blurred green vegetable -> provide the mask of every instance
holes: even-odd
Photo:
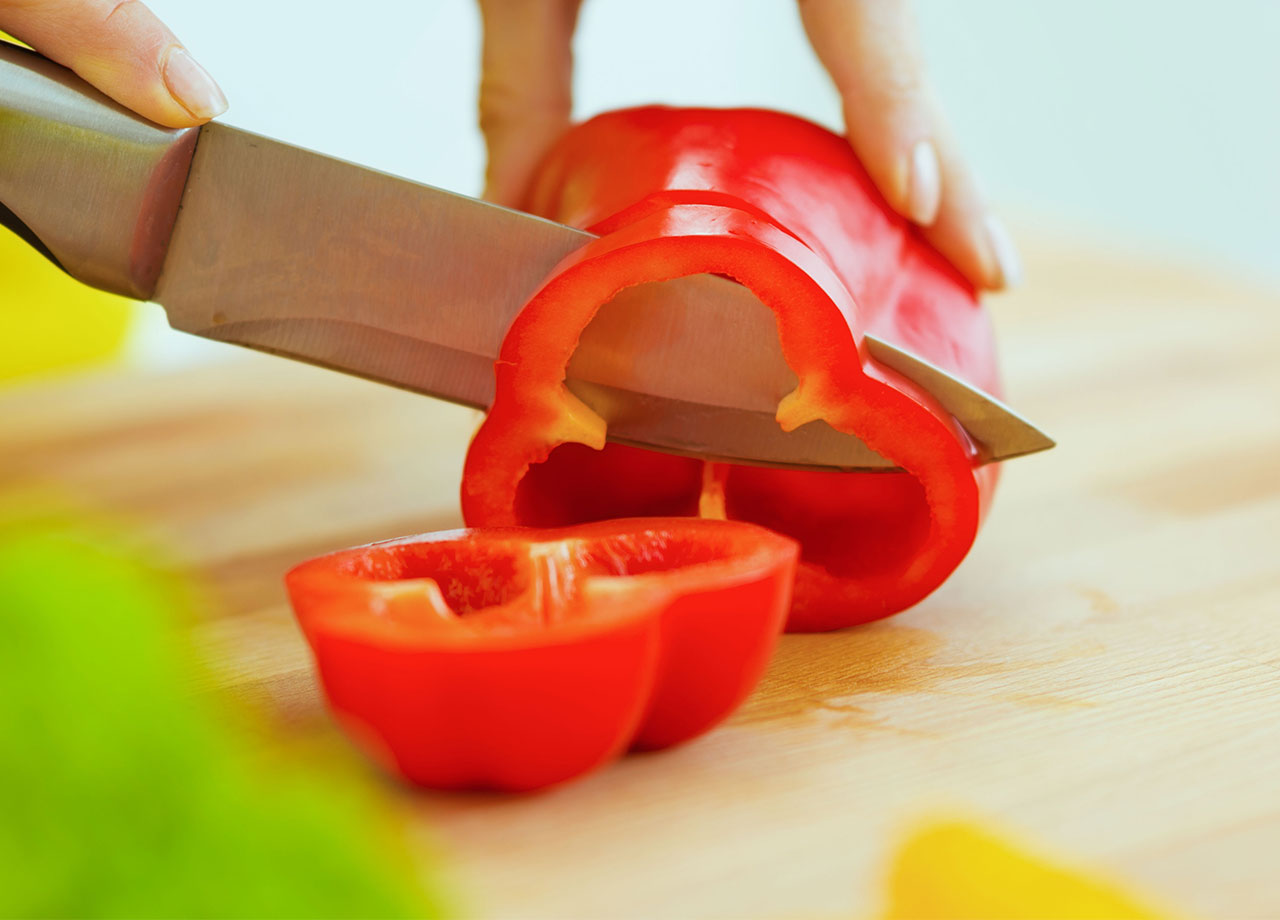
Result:
[[[418,886],[403,844],[359,782],[286,760],[267,769],[244,735],[243,714],[192,688],[195,662],[175,623],[175,611],[190,603],[177,580],[110,546],[120,542],[94,528],[28,520],[21,526],[0,521],[0,916],[255,916],[266,917],[435,916],[441,903]]]

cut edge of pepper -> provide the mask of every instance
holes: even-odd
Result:
[[[914,581],[931,581],[920,597],[930,593],[965,556],[976,532],[978,498],[972,458],[955,420],[916,386],[872,361],[856,331],[856,304],[823,259],[792,235],[746,211],[721,205],[683,203],[656,209],[594,241],[565,259],[512,323],[496,367],[498,397],[469,450],[463,485],[463,513],[469,523],[515,524],[514,495],[531,466],[546,460],[559,445],[578,442],[599,450],[604,438],[561,438],[529,422],[540,414],[556,419],[572,399],[572,410],[604,421],[564,387],[565,371],[584,330],[600,309],[627,286],[708,272],[726,275],[750,288],[777,318],[782,353],[800,382],[780,403],[777,418],[786,431],[818,418],[837,430],[854,435],[898,465],[921,484],[930,513],[930,533],[905,567],[860,581],[868,589]],[[786,310],[786,292],[769,283],[768,272],[775,271],[823,310]],[[497,484],[476,459],[487,453],[519,457]],[[530,334],[534,329],[563,327],[565,314],[573,317],[573,334],[551,342]],[[964,503],[964,479],[975,513],[941,520],[937,509]],[[899,434],[906,417],[917,434],[928,433],[916,449],[907,448]],[[826,343],[817,350],[827,361],[803,361],[804,340]],[[964,518],[974,521],[969,532],[947,541],[946,531]],[[662,270],[648,272],[644,256],[662,253]],[[697,223],[713,210],[711,231]],[[832,351],[845,353],[844,360],[831,361]],[[595,422],[578,430],[598,431]],[[696,241],[696,257],[686,251]]]
[[[751,522],[680,517],[609,520],[556,528],[502,527],[458,530],[401,537],[336,551],[301,563],[286,573],[285,580],[299,622],[310,641],[313,631],[359,643],[405,651],[488,652],[567,644],[589,639],[626,623],[660,615],[671,599],[697,590],[729,588],[770,577],[780,567],[794,567],[800,551],[795,540]],[[507,544],[520,549],[511,558],[528,563],[533,577],[518,595],[499,605],[459,613],[446,601],[436,576],[378,579],[341,570],[340,566],[374,549],[471,543]],[[696,531],[725,534],[725,551],[716,558],[675,564],[645,572],[614,574],[590,570],[574,553],[589,547],[599,556],[609,538],[627,538],[662,531],[684,538],[701,536]],[[567,576],[577,584],[572,597],[559,599],[556,612],[569,615],[501,630],[467,624],[487,614],[526,605],[536,614],[546,614],[557,580]],[[426,631],[411,623],[388,619],[386,603],[399,598],[424,601],[441,619],[435,628]],[[612,603],[607,615],[573,616],[576,607],[591,607],[590,600],[605,597]],[[321,593],[329,604],[300,606],[296,597]]]

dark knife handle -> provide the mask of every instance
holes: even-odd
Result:
[[[142,300],[151,298],[164,260],[200,129],[174,129],[159,127],[115,103],[68,70],[32,52],[0,40],[0,221],[78,280],[105,290]]]

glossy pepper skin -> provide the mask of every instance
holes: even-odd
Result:
[[[969,551],[995,483],[995,468],[975,466],[972,448],[962,430],[928,394],[868,357],[861,341],[872,332],[998,395],[1000,390],[991,325],[970,284],[883,201],[844,139],[807,121],[770,111],[648,108],[607,113],[570,130],[545,159],[528,192],[526,210],[599,233],[600,237],[559,264],[512,324],[496,365],[496,399],[468,452],[462,488],[463,515],[470,525],[563,524],[630,515],[683,514],[754,521],[799,540],[802,551],[789,630],[829,630],[880,618],[915,604],[939,586]],[[709,463],[605,443],[605,423],[563,386],[564,370],[582,332],[600,307],[626,286],[704,272],[725,275],[747,286],[776,314],[782,352],[800,383],[778,406],[777,421],[787,431],[817,420],[858,436],[907,472],[861,473],[789,471]]]
[[[774,649],[789,605],[798,547],[788,538],[749,524],[689,519],[631,519],[550,530],[498,529],[421,535],[342,551],[305,562],[286,574],[286,584],[297,618],[311,647],[329,706],[354,741],[391,771],[419,785],[450,789],[530,790],[574,778],[619,757],[628,749],[658,749],[680,743],[707,731],[733,711],[756,685]]]

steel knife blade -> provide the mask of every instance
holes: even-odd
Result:
[[[201,130],[154,300],[164,305],[174,329],[309,362],[470,406],[485,408],[493,398],[493,363],[511,319],[555,264],[593,237],[585,232],[214,123]],[[796,383],[780,353],[773,316],[746,288],[721,278],[697,276],[624,290],[587,330],[569,368],[568,387],[606,418],[613,441],[738,462],[801,468],[887,470],[894,466],[859,440],[816,422],[785,435],[772,418],[778,402]],[[930,391],[970,434],[984,463],[1052,447],[1052,441],[996,399],[885,341],[869,340],[871,356]]]

